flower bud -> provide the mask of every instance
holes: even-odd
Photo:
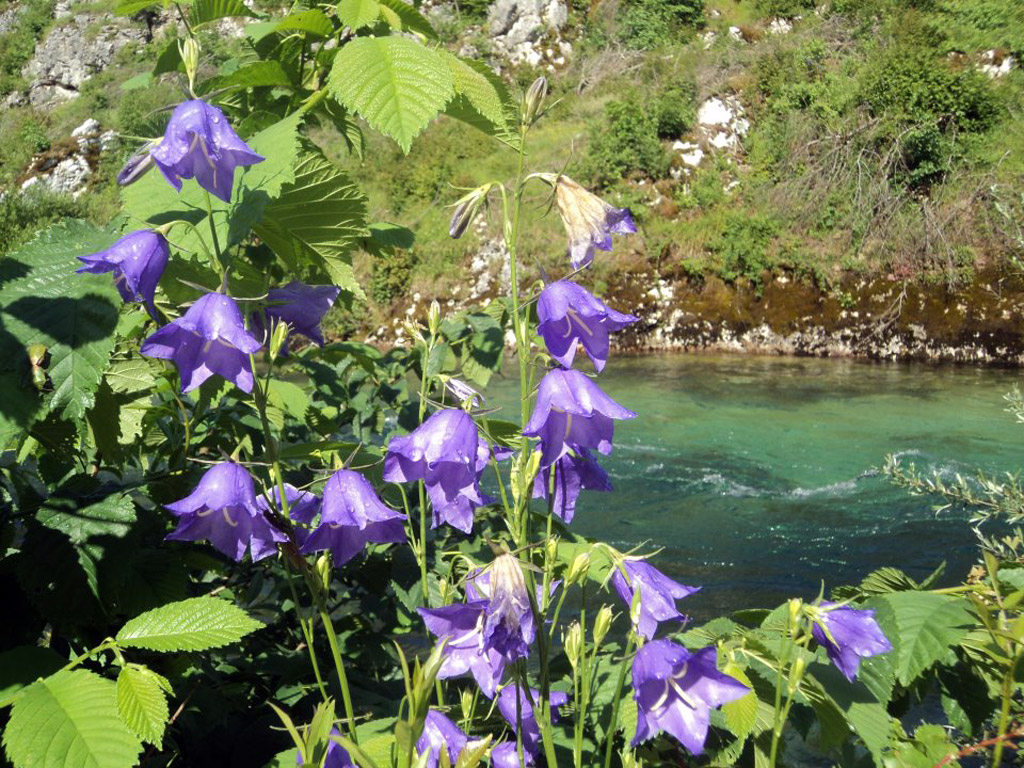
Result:
[[[621,756],[622,760],[622,768],[641,768],[642,762],[638,760],[633,750],[627,746],[623,751]]]
[[[452,216],[449,232],[451,238],[456,239],[461,238],[483,204],[486,200],[491,184],[487,184],[473,190],[459,200],[454,205],[455,209]]]
[[[464,688],[461,693],[460,703],[462,714],[462,719],[465,721],[470,721],[473,715],[473,706],[474,698],[473,694],[468,688]]]
[[[577,622],[573,622],[566,632],[564,639],[564,648],[568,659],[574,671],[578,668],[583,651],[583,641],[581,625]]]
[[[566,575],[566,584],[570,585],[584,582],[588,575],[590,562],[590,552],[584,552],[577,555],[572,562]]]
[[[803,603],[801,599],[797,598],[793,598],[788,602],[789,620],[789,626],[792,628],[796,627],[800,615],[802,610]]]
[[[806,663],[804,657],[798,657],[794,662],[791,668],[788,683],[788,689],[790,694],[794,693],[797,689],[802,679],[806,667]]]
[[[439,581],[439,590],[441,598],[441,604],[446,606],[452,604],[453,592],[453,586],[446,578],[441,578]]]
[[[557,557],[559,540],[555,535],[545,541],[545,559],[547,563],[552,563]]]
[[[524,124],[529,125],[536,121],[548,92],[548,80],[543,76],[539,77],[530,85],[525,94],[523,102],[523,120]]]
[[[325,590],[329,590],[332,566],[330,554],[325,551],[317,560],[315,566],[316,571],[320,577]]]
[[[436,337],[439,333],[441,321],[441,310],[439,302],[436,299],[431,302],[428,312],[428,329],[432,337]]]
[[[119,186],[127,186],[135,182],[148,172],[155,164],[149,150],[155,143],[148,143],[130,157],[117,175],[117,182]]]
[[[183,42],[179,41],[179,53],[185,68],[189,83],[190,91],[194,90],[194,84],[199,65],[200,49],[198,41],[193,37],[188,37]]]
[[[276,360],[287,341],[290,329],[288,323],[281,321],[277,321],[273,326],[269,343],[269,350],[271,361]]]
[[[603,605],[597,614],[593,628],[593,639],[595,647],[600,647],[608,632],[610,630],[613,618],[611,606]]]

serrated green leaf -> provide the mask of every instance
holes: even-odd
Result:
[[[63,418],[78,421],[93,404],[102,374],[113,348],[119,308],[122,303],[110,275],[74,274],[80,264],[75,257],[106,249],[117,238],[118,232],[100,229],[86,222],[71,220],[46,229],[26,245],[3,258],[0,267],[0,372],[10,372],[7,383],[19,382],[0,398],[0,439],[28,427],[41,412],[41,405]],[[54,391],[45,397],[32,387],[27,348],[38,343],[49,350],[45,370]]]
[[[445,108],[446,114],[469,124],[487,134],[509,142],[516,139],[509,127],[510,99],[508,92],[500,78],[483,62],[460,58],[448,52],[443,53],[452,74],[456,96]]]
[[[217,90],[234,87],[241,88],[248,88],[274,86],[292,86],[292,81],[287,72],[279,61],[273,60],[253,62],[243,66],[229,74],[213,78],[203,84],[203,92],[207,93]]]
[[[966,636],[972,621],[966,602],[958,598],[930,593],[907,591],[876,596],[867,601],[865,605],[876,609],[878,622],[893,646],[896,677],[902,684],[907,685],[935,663],[956,661],[952,648]]]
[[[329,86],[334,97],[348,108],[360,114],[371,126],[394,139],[407,153],[413,140],[444,107],[454,95],[454,84],[450,68],[439,53],[402,36],[379,38],[359,38],[345,45],[336,55],[329,79]]]
[[[160,4],[161,0],[121,0],[115,7],[114,11],[116,15],[132,16],[149,7]]]
[[[387,222],[375,222],[368,226],[370,239],[376,246],[406,249],[412,248],[415,242],[415,235],[411,229]]]
[[[309,399],[303,388],[293,383],[276,379],[271,379],[268,393],[268,402],[296,419],[302,420],[309,405]]]
[[[65,660],[49,649],[37,646],[20,646],[4,652],[0,654],[0,703],[10,700],[39,678],[55,673],[65,664]]]
[[[379,0],[382,15],[393,29],[417,33],[429,39],[436,38],[436,34],[429,20],[411,5],[401,0]],[[391,14],[384,14],[387,10]]]
[[[380,14],[380,4],[375,0],[341,0],[336,7],[338,17],[341,22],[352,29],[357,30],[376,21]]]
[[[125,723],[142,740],[160,748],[169,713],[165,690],[167,683],[162,677],[143,666],[135,664],[128,664],[121,669],[117,679],[117,699],[118,709]]]
[[[334,33],[334,26],[326,15],[318,9],[311,9],[289,14],[276,23],[275,30],[283,32],[300,31],[324,38],[331,37]]]
[[[361,237],[365,237],[366,198],[348,176],[313,147],[309,145],[294,169],[294,179],[267,208],[255,231],[263,241],[293,272],[310,278],[325,277],[352,296],[363,298],[364,294],[352,270],[350,254]]]
[[[130,768],[135,765],[142,745],[122,721],[117,710],[115,684],[91,672],[79,669],[59,672],[29,686],[13,706],[3,739],[7,755],[16,768]]]
[[[727,702],[722,705],[722,710],[728,729],[740,739],[744,739],[754,731],[757,723],[758,707],[759,701],[752,684],[742,669],[734,663],[730,662],[723,667],[722,673],[737,680],[751,689],[748,694],[738,699]]]
[[[236,244],[249,234],[253,225],[260,220],[267,206],[295,176],[293,170],[299,153],[301,114],[295,113],[252,136],[247,143],[266,160],[237,172],[236,181],[230,204],[210,196],[220,244],[223,248]],[[122,188],[122,200],[126,214],[133,219],[156,226],[178,220],[187,221],[194,226],[175,226],[168,239],[177,248],[205,259],[204,254],[211,251],[212,243],[208,224],[206,220],[207,196],[194,180],[185,180],[180,194],[158,173],[150,173],[132,185]],[[176,253],[168,266],[162,286],[171,296],[168,284],[181,265],[182,257]],[[181,289],[180,283],[173,283],[175,291]],[[198,261],[193,268],[202,269]],[[192,290],[189,297],[197,298]]]
[[[196,0],[189,12],[189,17],[193,27],[209,23],[223,18],[234,17],[258,18],[257,14],[240,0]]]
[[[158,651],[199,651],[219,647],[236,642],[246,635],[264,626],[234,604],[211,597],[197,597],[163,606],[147,612],[127,622],[117,635],[116,640],[122,646]]]

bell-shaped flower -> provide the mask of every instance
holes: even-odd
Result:
[[[632,607],[635,593],[639,591],[639,614],[636,618],[636,631],[647,639],[652,639],[661,621],[680,620],[686,618],[677,610],[675,602],[696,592],[701,588],[683,585],[671,579],[660,571],[643,560],[625,557],[621,562],[621,569],[617,567],[613,572],[612,583],[617,593],[628,607]],[[628,577],[628,581],[623,575],[623,570]]]
[[[582,345],[599,373],[604,369],[609,353],[609,334],[620,330],[637,321],[637,317],[615,311],[577,283],[567,280],[560,280],[548,284],[542,291],[537,302],[538,335],[543,338],[549,353],[565,368],[572,367],[578,343]]]
[[[308,537],[309,531],[305,526],[310,526],[320,509],[320,499],[314,493],[303,491],[285,482],[284,487],[288,510],[288,516],[293,521],[300,524],[294,528],[295,537],[301,545]],[[267,498],[261,495],[257,497],[257,505],[260,510],[268,514],[272,511],[277,514],[284,516],[284,509],[278,488],[275,484],[270,496],[272,502],[268,503]]]
[[[582,490],[591,490],[609,493],[613,488],[607,473],[586,449],[581,449],[576,453],[566,453],[548,467],[540,470],[535,478],[532,496],[536,498],[548,499],[553,489],[552,512],[566,523],[571,523],[574,517],[577,500]]]
[[[327,749],[326,755],[322,764],[323,768],[358,768],[352,760],[348,752],[336,741],[332,739]],[[296,757],[296,764],[299,766],[305,765],[300,754]],[[337,728],[333,728],[331,732],[331,736],[341,736],[340,732]]]
[[[524,751],[522,764],[519,759],[517,744],[515,741],[504,741],[494,746],[491,752],[491,764],[492,768],[523,768],[523,766],[531,766],[535,765],[535,756]]]
[[[215,373],[232,382],[244,392],[252,392],[254,380],[249,356],[260,349],[261,344],[245,329],[242,314],[234,300],[222,294],[210,293],[197,300],[182,317],[159,329],[142,344],[140,351],[144,356],[172,360],[178,369],[182,384],[182,393],[188,392],[198,387]]]
[[[624,234],[637,232],[629,209],[613,207],[566,176],[559,175],[555,181],[555,196],[557,205],[568,236],[568,249],[572,266],[575,270],[592,263],[595,249],[612,251],[612,234]]]
[[[546,374],[539,385],[535,407],[522,435],[541,438],[541,467],[548,467],[571,450],[578,452],[583,449],[594,448],[605,455],[611,453],[614,430],[613,420],[631,419],[636,417],[635,413],[619,405],[607,395],[589,378],[582,373],[574,370],[553,369]]]
[[[325,484],[321,506],[321,522],[306,540],[301,549],[304,553],[330,549],[335,565],[341,565],[349,561],[363,550],[367,543],[392,543],[405,541],[406,535],[404,525],[405,515],[383,504],[366,478],[354,470],[340,469]]]
[[[821,603],[820,612],[812,629],[813,637],[826,651],[830,659],[848,680],[853,682],[858,672],[861,659],[892,651],[892,646],[877,623],[874,610],[852,608],[825,601]]]
[[[470,407],[474,407],[485,404],[486,401],[482,394],[465,382],[459,379],[452,377],[446,377],[444,380],[444,388],[460,403],[469,403]]]
[[[479,487],[479,476],[489,458],[489,452],[481,458],[481,441],[476,424],[468,414],[458,409],[444,409],[436,412],[408,435],[392,438],[388,446],[383,478],[388,482],[407,483],[423,480],[432,506],[432,528],[447,523],[466,533],[472,532],[474,508],[491,503],[493,499],[482,494]]]
[[[333,305],[340,293],[340,288],[332,285],[321,285],[311,286],[298,281],[292,281],[286,286],[269,290],[267,297],[268,304],[263,310],[253,315],[253,324],[258,336],[262,336],[273,321],[288,323],[292,333],[300,333],[322,347],[325,342],[320,325],[324,316]]]
[[[266,159],[254,151],[236,134],[220,109],[199,99],[179,103],[171,116],[162,139],[149,150],[153,160],[169,182],[180,192],[183,179],[195,178],[201,187],[225,202],[230,202],[235,167],[253,165]]]
[[[451,767],[456,765],[460,754],[468,742],[468,737],[453,721],[443,714],[435,710],[430,710],[426,716],[422,733],[416,744],[416,749],[420,756],[427,755],[426,768],[436,768],[440,763],[440,755],[443,750],[448,755],[448,763]]]
[[[438,674],[439,678],[446,679],[471,673],[483,693],[489,698],[493,698],[504,673],[507,659],[492,648],[484,647],[484,626],[487,616],[488,601],[476,600],[461,604],[455,604],[433,609],[423,608],[418,609],[429,631],[439,639],[446,641],[443,650],[444,658]]]
[[[540,699],[540,691],[530,688],[530,697],[525,696],[518,684],[504,686],[497,698],[499,711],[517,735],[520,720],[522,725],[521,737],[524,753],[536,758],[541,748],[541,737],[532,702],[537,703]],[[557,719],[558,709],[569,701],[566,692],[550,691],[549,698],[553,722]],[[517,698],[519,698],[517,719]]]
[[[167,536],[168,540],[189,541],[207,540],[217,549],[238,562],[249,548],[254,561],[274,554],[277,548],[275,542],[287,542],[287,536],[270,523],[259,508],[252,478],[242,466],[230,461],[224,461],[207,470],[192,493],[183,499],[164,506],[180,518],[177,529]]]
[[[169,246],[163,235],[153,230],[139,230],[122,237],[106,250],[91,255],[78,257],[85,265],[76,271],[99,274],[113,271],[115,285],[125,302],[143,302],[152,309],[155,291],[169,259]]]
[[[521,566],[513,555],[506,553],[497,557],[490,568],[488,584],[489,598],[483,633],[485,647],[492,648],[509,661],[527,657],[536,635],[536,630],[528,592]]]
[[[633,747],[663,731],[671,734],[694,755],[702,752],[707,735],[711,709],[749,694],[749,688],[733,678],[718,671],[715,647],[708,647],[693,653],[670,640],[662,639],[647,643],[637,652],[632,665],[634,697],[638,707],[637,730],[632,742]]]

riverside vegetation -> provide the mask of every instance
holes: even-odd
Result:
[[[479,766],[798,765],[807,754],[848,766],[936,766],[977,758],[1000,766],[1022,737],[1018,668],[1024,645],[1021,537],[994,535],[983,524],[1024,518],[1017,480],[942,483],[892,461],[887,469],[897,484],[979,510],[979,567],[957,586],[937,587],[942,568],[920,583],[893,566],[783,603],[691,625],[680,610],[699,585],[678,584],[645,561],[652,549],[625,552],[572,533],[576,502],[581,492],[615,495],[599,459],[613,450],[615,422],[640,416],[599,388],[612,333],[624,332],[636,318],[593,295],[597,270],[637,229],[630,210],[599,197],[531,149],[559,107],[544,77],[511,89],[486,67],[441,48],[429,20],[401,0],[354,0],[265,19],[236,0],[200,0],[179,8],[184,32],[156,67],[180,74],[181,91],[168,100],[161,129],[139,137],[121,173],[118,210],[107,225],[71,218],[49,226],[0,260],[0,485],[4,552],[0,567],[8,609],[0,671],[4,755],[14,767],[170,765]],[[384,135],[408,152],[442,110],[514,159],[508,177],[468,164],[443,235],[459,242],[493,208],[508,256],[508,290],[485,307],[445,313],[437,301],[405,325],[410,344],[387,351],[352,341],[327,343],[320,324],[333,305],[358,307],[367,294],[353,257],[358,248],[387,261],[415,240],[412,231],[375,219],[371,201],[345,163],[333,161],[315,139],[336,130],[371,169],[388,163],[363,136]],[[252,57],[223,73],[203,69],[204,31],[228,16],[246,18]],[[558,280],[522,249],[537,196],[560,222]],[[502,362],[507,335],[517,351],[518,414],[489,408],[485,387]],[[146,0],[127,0],[124,13],[142,11]]]

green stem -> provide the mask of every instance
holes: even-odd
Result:
[[[634,643],[634,635],[631,630],[628,638],[624,656],[620,668],[616,686],[613,693],[614,697],[611,718],[606,738],[606,744],[604,768],[610,768],[618,722],[620,704],[622,690],[625,684],[625,678],[630,664],[629,659]]]
[[[1000,714],[997,729],[997,737],[1006,734],[1009,721],[1010,710],[1013,697],[1016,665],[1021,657],[1019,652],[1015,657],[1002,681]],[[1001,764],[1005,741],[1000,739],[996,744],[993,750],[992,763],[992,768],[998,768]]]
[[[328,611],[322,600],[318,606],[319,614],[327,635],[343,700],[348,731],[353,742],[358,744],[358,738],[355,723],[354,712],[347,677],[337,641],[337,635]]]
[[[288,561],[285,557],[286,571],[286,577],[295,607],[295,611],[307,648],[319,691],[325,703],[329,698],[321,674],[314,646],[314,640],[312,630],[312,622],[307,623],[301,614],[298,595],[295,588],[290,567],[287,566]]]

